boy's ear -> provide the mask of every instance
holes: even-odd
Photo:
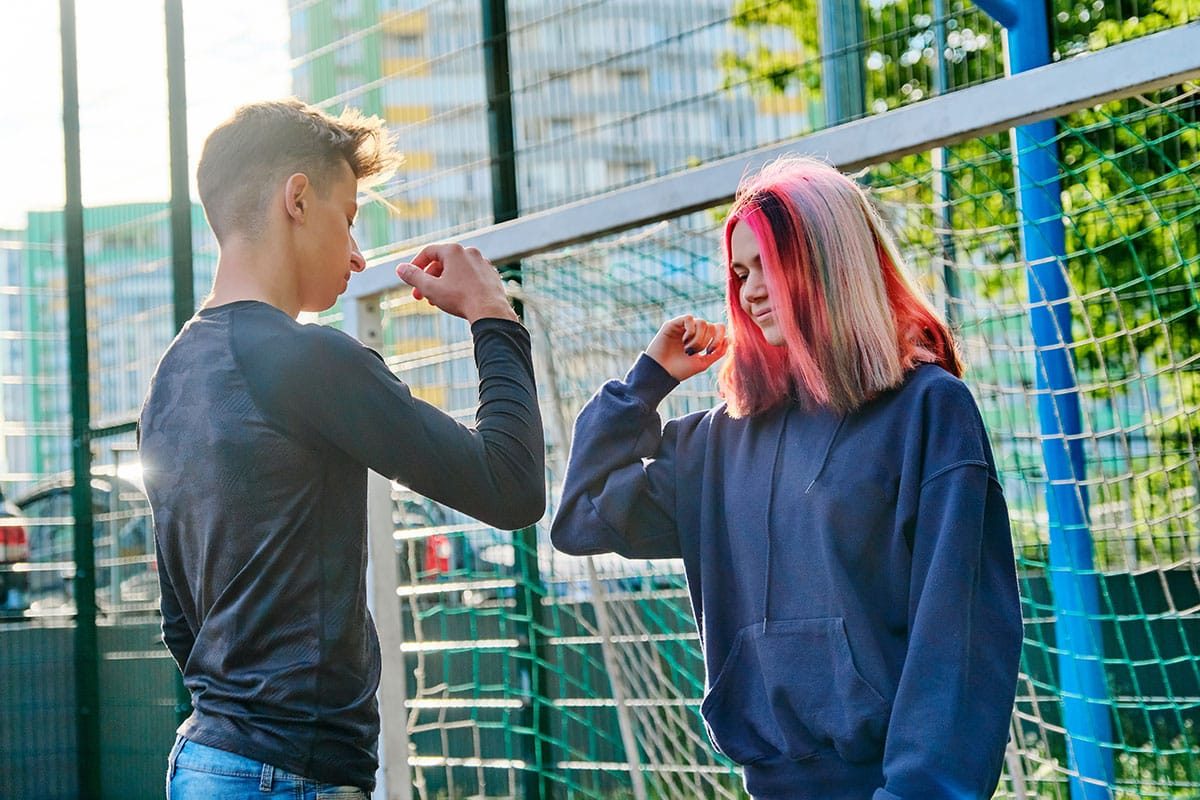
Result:
[[[312,193],[311,183],[305,173],[294,173],[285,181],[284,194],[285,210],[291,219],[296,222],[304,222],[307,204],[311,197]]]

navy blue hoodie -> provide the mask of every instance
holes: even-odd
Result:
[[[613,552],[632,558],[682,557],[705,658],[707,691],[700,710],[715,747],[743,766],[747,790],[759,800],[793,798],[908,800],[990,797],[998,783],[1015,692],[1022,628],[1007,510],[979,412],[965,384],[935,365],[921,365],[899,386],[846,416],[794,405],[736,420],[721,407],[662,423],[655,409],[678,382],[644,354],[623,381],[609,381],[589,402],[577,420],[562,499],[551,530],[555,547],[577,556]]]

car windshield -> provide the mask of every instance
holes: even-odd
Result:
[[[92,478],[92,502],[97,610],[103,614],[124,611],[149,611],[157,608],[158,586],[148,502],[138,484],[118,478],[108,476]],[[27,562],[23,566],[22,595],[19,612],[26,616],[60,615],[74,613],[74,533],[70,476],[60,476],[35,487],[12,501],[13,510],[23,519],[28,538]]]

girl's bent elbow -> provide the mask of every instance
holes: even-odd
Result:
[[[584,556],[596,554],[600,550],[589,543],[585,537],[575,536],[569,524],[560,524],[557,518],[552,525],[550,534],[552,546],[558,551],[564,554],[574,556]]]

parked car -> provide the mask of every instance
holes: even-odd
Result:
[[[508,533],[496,531],[466,515],[416,494],[407,492],[396,500],[393,509],[400,584],[419,591],[423,602],[436,603],[441,602],[473,604],[493,600],[498,596],[511,596],[512,590],[497,587],[493,581],[512,578],[511,541]],[[445,588],[435,593],[420,591],[434,588],[432,584],[442,584]],[[470,586],[481,580],[486,582],[487,590]],[[498,553],[500,561],[493,560]]]
[[[410,492],[396,500],[393,516],[398,551],[400,583],[417,591],[424,602],[472,605],[490,604],[514,597],[519,574],[513,533],[494,529],[462,513]],[[681,588],[684,584],[682,561],[626,559],[613,553],[590,557],[595,576],[607,593],[620,595],[634,592]],[[593,597],[593,585],[587,559],[555,552],[548,539],[547,526],[539,526],[537,556],[541,579],[549,596],[583,599]],[[446,588],[432,593],[438,583]]]
[[[96,593],[98,611],[103,613],[125,608],[158,604],[158,585],[148,501],[137,483],[122,477],[94,473],[92,480]],[[74,537],[72,499],[73,475],[64,473],[42,481],[12,501],[25,523],[28,567],[24,604],[31,614],[70,613],[74,608]]]
[[[29,548],[26,522],[22,517],[20,509],[0,492],[0,616],[9,616],[21,613],[27,605],[27,589],[28,575],[22,568],[29,561]]]

